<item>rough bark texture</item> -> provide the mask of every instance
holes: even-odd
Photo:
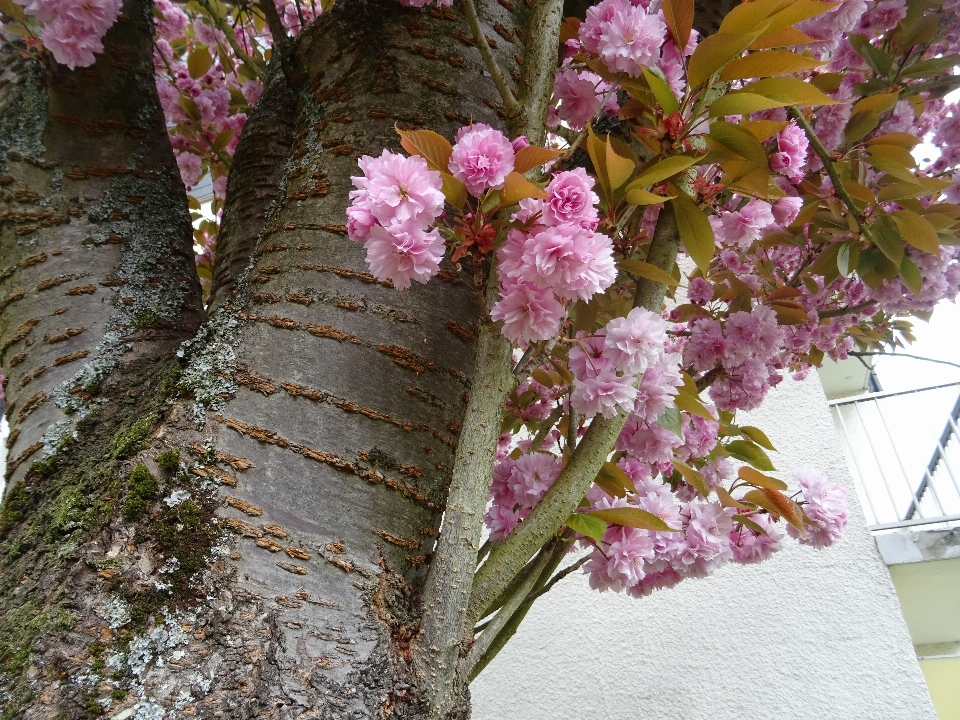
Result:
[[[151,81],[148,11],[139,0],[128,0],[125,19],[107,38],[107,51],[93,70],[70,73],[29,60],[2,62],[19,84],[0,87],[0,102],[18,111],[3,114],[2,260],[2,362],[17,369],[8,386],[13,468],[2,514],[0,659],[7,716],[36,718],[113,716],[131,708],[135,717],[272,718],[420,717],[420,684],[411,664],[420,626],[419,594],[440,521],[472,372],[479,308],[471,274],[447,266],[430,284],[399,292],[367,275],[363,249],[345,238],[344,213],[357,156],[399,146],[394,127],[428,127],[449,136],[471,120],[500,126],[499,101],[461,16],[453,8],[404,9],[394,1],[342,0],[294,43],[305,75],[292,81],[274,69],[261,105],[255,108],[234,162],[215,274],[215,313],[186,346],[201,320],[185,203]],[[477,4],[499,63],[514,79],[524,48],[510,2]],[[66,419],[64,409],[84,417],[70,449],[32,449],[52,424]],[[465,690],[450,715],[469,715]],[[25,231],[27,212],[37,214],[37,228]]]

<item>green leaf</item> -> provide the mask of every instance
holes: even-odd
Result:
[[[654,96],[666,115],[671,115],[675,113],[679,110],[679,102],[673,92],[669,85],[664,78],[662,71],[654,66],[651,68],[643,68],[642,72]]]
[[[11,0],[0,0],[0,12],[10,17],[26,26],[28,22],[27,17],[24,12],[22,7]]]
[[[442,191],[448,203],[456,209],[461,209],[466,205],[468,198],[466,187],[461,181],[451,175],[449,172],[441,171],[442,187]]]
[[[636,507],[621,507],[612,509],[592,511],[588,515],[598,518],[608,523],[648,530],[674,532],[680,531],[668,526],[660,517]]]
[[[664,0],[661,6],[667,26],[676,43],[677,47],[684,48],[688,42],[692,27],[694,14],[694,0]]]
[[[861,35],[851,33],[847,35],[848,41],[853,48],[867,63],[874,71],[886,78],[891,72],[893,60],[892,56],[875,47],[871,44],[869,39]]]
[[[922,276],[915,263],[908,258],[904,257],[900,266],[900,277],[904,284],[915,296],[919,296],[922,290],[923,283]]]
[[[880,121],[880,116],[876,111],[870,110],[862,110],[852,115],[848,121],[844,129],[844,134],[845,140],[848,145],[852,144],[864,138],[878,126]]]
[[[212,144],[215,150],[222,151],[228,146],[234,136],[234,131],[231,129],[225,129],[216,136]]]
[[[706,273],[715,251],[716,242],[713,229],[706,215],[687,195],[681,193],[669,203],[674,212],[680,236],[687,252],[695,262],[700,270]]]
[[[659,267],[643,261],[632,259],[623,259],[617,265],[622,269],[634,275],[672,287],[676,287],[680,283]]]
[[[198,45],[188,54],[187,63],[188,71],[192,79],[199,79],[210,69],[213,63],[213,59],[207,48],[203,45]]]
[[[871,228],[870,238],[876,246],[893,264],[898,269],[904,256],[904,243],[900,236],[899,232],[890,225],[889,219],[885,217],[881,217]]]
[[[683,439],[682,430],[682,423],[680,411],[676,406],[671,405],[658,417],[656,422],[662,427],[674,433],[678,438]]]
[[[602,519],[583,513],[574,513],[568,517],[565,523],[570,529],[594,540],[599,544],[607,528],[607,523]]]
[[[944,74],[960,63],[960,56],[954,55],[950,56],[935,58],[919,62],[910,66],[904,71],[900,73],[900,77],[911,78],[936,77]]]
[[[812,58],[782,50],[766,50],[752,53],[746,56],[732,61],[721,71],[720,79],[727,81],[768,77],[795,73],[813,69],[823,64]]]
[[[698,470],[674,458],[671,462],[684,479],[705,498],[710,496],[710,487],[702,473]]]
[[[741,157],[764,166],[768,165],[767,154],[763,146],[751,132],[735,124],[722,121],[715,121],[711,126],[709,137],[735,152]]]
[[[902,237],[910,245],[922,251],[935,255],[940,256],[939,241],[936,230],[926,218],[910,210],[900,209],[891,213],[894,222],[899,229]]]
[[[703,84],[709,77],[720,70],[729,62],[738,56],[758,37],[759,33],[748,32],[746,33],[726,33],[709,36],[700,41],[696,49],[690,58],[688,66],[688,83],[691,88],[696,88]]]
[[[636,494],[637,490],[628,474],[614,462],[608,461],[602,465],[597,477],[606,479],[617,487],[622,489],[623,493],[617,493],[617,495],[622,497],[626,490]]]
[[[672,156],[664,159],[641,172],[635,180],[628,186],[627,190],[650,186],[663,181],[687,169],[696,162],[695,158],[684,156]]]
[[[661,196],[646,190],[637,188],[631,189],[627,188],[625,195],[628,204],[637,206],[657,204],[673,199],[676,195]]]
[[[785,104],[801,106],[818,105],[833,105],[838,103],[813,85],[796,78],[786,77],[779,77],[760,80],[745,87],[744,91],[784,102]]]
[[[732,115],[748,115],[752,113],[775,108],[784,107],[787,103],[765,97],[761,95],[745,92],[738,92],[721,96],[710,105],[709,114],[713,117],[720,117]]]
[[[735,440],[724,446],[725,450],[733,457],[751,465],[759,470],[766,471],[776,471],[769,457],[764,450],[754,443],[746,440]]]
[[[763,431],[756,427],[752,426],[741,426],[739,428],[741,435],[757,444],[770,450],[776,452],[776,448]]]
[[[755,533],[766,536],[768,533],[763,527],[745,515],[739,514],[731,516],[731,518],[735,523],[739,523],[755,532]]]

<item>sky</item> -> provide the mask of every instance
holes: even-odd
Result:
[[[935,310],[929,323],[917,319],[913,319],[916,342],[899,352],[960,364],[960,306],[950,302],[941,302]],[[883,357],[876,359],[875,368],[883,391],[901,391],[960,381],[960,368],[908,358]]]

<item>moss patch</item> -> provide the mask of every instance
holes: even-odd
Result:
[[[128,494],[122,508],[123,517],[128,521],[138,520],[148,508],[150,504],[157,496],[159,492],[159,484],[144,464],[138,464],[130,474],[128,480]]]
[[[171,473],[175,471],[179,468],[180,460],[180,456],[178,452],[174,451],[165,451],[157,455],[156,460],[157,465],[163,470]]]

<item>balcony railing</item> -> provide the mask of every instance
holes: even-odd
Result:
[[[874,393],[829,402],[870,528],[874,530],[943,523],[960,525],[960,431],[957,426],[960,415],[960,382],[907,391]]]

